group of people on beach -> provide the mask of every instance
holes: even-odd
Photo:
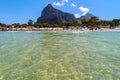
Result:
[[[102,28],[102,26],[100,25],[95,27],[89,26],[88,29],[91,30],[101,30]]]
[[[91,27],[93,26],[85,27],[80,27],[82,26],[78,27],[72,27],[74,26],[70,27],[67,27],[65,26],[61,28],[55,27],[57,28],[51,28],[53,27],[49,28],[51,27],[45,28],[21,28],[23,29],[19,28],[0,28],[0,31],[74,31],[72,30],[76,31],[81,30],[79,31],[92,30],[98,30],[99,28],[99,30],[103,28],[97,27]]]
[[[79,31],[77,30],[82,31],[88,31],[101,30],[107,30],[105,29],[109,30],[107,29],[113,29],[111,27],[105,28],[103,26],[99,25],[100,26],[93,26],[95,27],[91,26],[70,26],[56,27],[40,27],[42,28],[32,26],[24,28],[20,27],[22,28],[16,28],[18,27],[14,28],[15,27],[6,28],[0,27],[0,31]],[[116,27],[119,29],[120,29],[120,28]]]
[[[96,30],[102,30],[102,26],[101,25],[99,26],[94,27],[92,26],[87,26],[89,27],[83,26],[76,26],[78,27],[70,26],[69,27],[65,26],[64,25],[63,30],[70,30],[70,31],[74,30],[78,31],[78,30],[82,31],[87,30],[93,30],[91,31]]]

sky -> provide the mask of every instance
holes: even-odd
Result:
[[[90,13],[100,18],[101,19],[106,20],[110,20],[118,18],[120,18],[120,5],[119,7],[120,0],[0,0],[0,22],[3,23],[8,24],[19,23],[24,24],[22,23],[27,23],[29,19],[32,19],[35,23],[37,20],[37,18],[41,16],[41,13],[44,7],[48,5],[46,4],[52,4],[53,6],[54,7],[65,12],[71,13],[75,15],[74,16],[78,18],[79,17],[86,14],[86,13]]]

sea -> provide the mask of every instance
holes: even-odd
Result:
[[[120,31],[79,31],[81,32],[75,31],[24,31],[8,31],[6,32],[0,32],[0,80],[120,80]]]

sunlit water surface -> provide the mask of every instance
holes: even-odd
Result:
[[[57,31],[59,32],[0,32],[0,80],[120,80],[120,31],[113,31],[107,32],[109,31],[97,32],[79,32],[81,33],[73,32],[61,32]]]

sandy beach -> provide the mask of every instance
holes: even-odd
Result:
[[[120,30],[120,27],[116,27],[113,29],[108,28],[104,27],[100,29],[95,30],[95,29],[90,30],[89,28],[72,28],[74,29],[70,28],[65,28],[57,27],[51,28],[53,27],[40,28],[33,27],[31,28],[4,28],[0,27],[0,31],[96,31],[100,30],[105,31],[118,30]]]

